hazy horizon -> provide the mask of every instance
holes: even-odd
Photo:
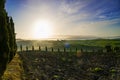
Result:
[[[52,37],[56,37],[53,35],[81,35],[86,36],[91,35],[89,36],[103,37],[120,36],[120,5],[120,1],[118,0],[100,0],[102,1],[94,0],[7,0],[6,6],[7,12],[8,12],[10,16],[12,16],[15,23],[15,30],[17,34],[17,38],[28,39],[47,39]]]
[[[27,38],[17,38],[17,40],[88,40],[101,39],[120,39],[120,36],[113,36],[101,37],[89,35],[54,35],[54,37],[46,38],[39,39]]]

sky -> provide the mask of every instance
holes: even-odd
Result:
[[[9,16],[12,16],[15,23],[15,29],[17,34],[17,38],[32,39],[42,38],[46,38],[50,37],[54,35],[75,35],[92,36],[103,37],[116,36],[120,36],[120,0],[7,0],[6,5],[6,9],[8,13]]]

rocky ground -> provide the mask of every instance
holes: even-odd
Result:
[[[7,69],[5,72],[3,76],[3,80],[120,80],[120,54],[118,53],[80,53],[81,52],[75,53],[64,53],[60,52],[55,53],[45,52],[21,52],[23,53],[16,54],[12,61],[8,64]]]
[[[59,52],[61,53],[57,53],[39,52],[21,52],[23,53],[19,53],[22,61],[23,62],[24,76],[24,80],[120,80],[120,54],[110,53],[79,53],[75,54],[65,53]]]

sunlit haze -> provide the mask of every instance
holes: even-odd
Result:
[[[112,36],[120,36],[120,0],[99,0],[101,1],[95,0],[7,0],[6,6],[7,12],[8,10],[9,15],[13,17],[15,24],[15,29],[17,34],[17,38],[28,39],[45,39],[55,37],[55,35],[74,35],[93,36],[103,37]]]
[[[46,20],[37,20],[39,21],[35,21],[35,23],[33,25],[33,37],[31,38],[36,39],[46,39],[52,37],[54,32],[53,31],[53,27],[51,26],[53,26],[51,22]]]

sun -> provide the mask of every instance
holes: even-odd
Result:
[[[39,20],[35,22],[34,25],[34,34],[33,32],[34,36],[33,34],[34,39],[47,39],[51,37],[53,33],[52,23],[50,21],[44,20]]]

